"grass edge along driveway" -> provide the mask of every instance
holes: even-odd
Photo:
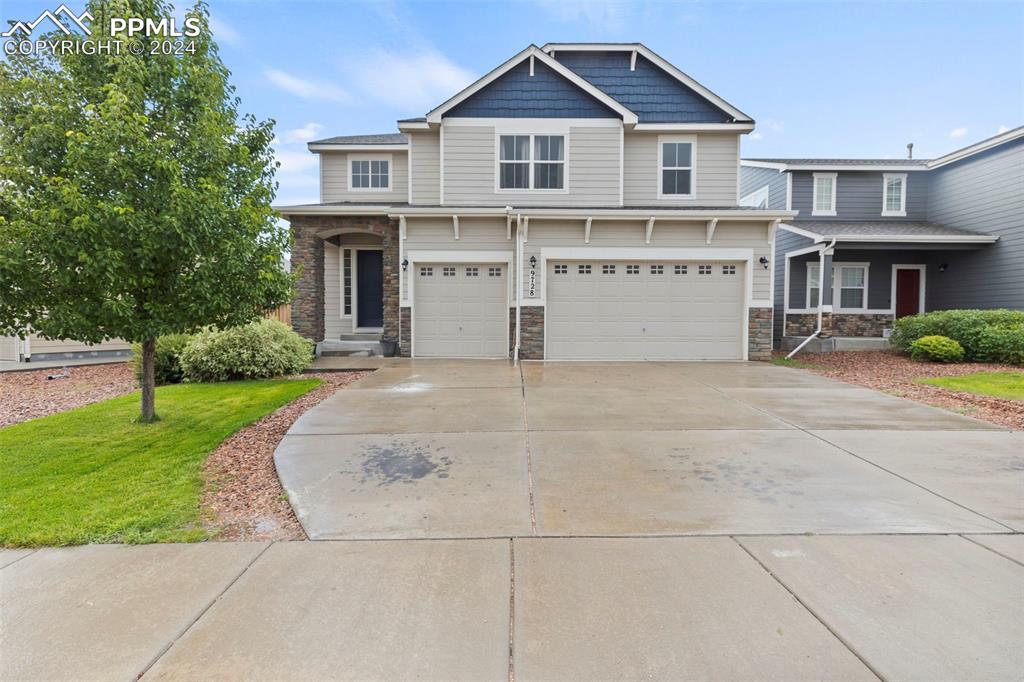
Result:
[[[1008,372],[980,372],[975,374],[918,379],[918,383],[973,394],[1013,400],[1024,400],[1024,373]]]
[[[161,420],[151,424],[136,424],[139,396],[135,393],[0,429],[0,546],[19,546],[196,541],[209,537],[201,522],[202,466],[208,455],[229,436],[321,384],[319,378],[174,385],[156,389],[157,412]]]

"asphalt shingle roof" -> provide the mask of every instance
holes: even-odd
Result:
[[[387,133],[385,134],[339,136],[312,141],[308,144],[362,145],[372,144],[393,145],[403,145],[407,143],[407,136],[402,133]]]
[[[799,220],[790,222],[794,227],[801,228],[829,238],[856,235],[887,237],[912,236],[984,236],[979,233],[946,226],[936,223],[920,221],[825,221]]]
[[[857,159],[850,158],[842,159],[812,158],[744,158],[745,161],[800,165],[840,166],[845,165],[855,166],[860,165],[908,165],[923,166],[928,163],[929,159],[883,159],[879,158]]]

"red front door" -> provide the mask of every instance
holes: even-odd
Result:
[[[917,314],[924,311],[920,310],[921,273],[920,269],[896,269],[896,298],[895,309],[897,318]]]

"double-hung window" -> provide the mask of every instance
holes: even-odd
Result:
[[[815,309],[818,307],[820,298],[820,263],[816,261],[807,263],[807,278],[806,309]]]
[[[692,198],[694,194],[695,144],[693,137],[686,138],[659,138],[659,196],[663,198]]]
[[[390,173],[391,169],[390,158],[379,158],[349,157],[349,188],[353,190],[374,191],[388,191],[391,186],[391,178]]]
[[[862,264],[844,265],[835,266],[835,275],[838,289],[839,307],[840,311],[858,311],[867,309],[867,289],[868,273],[867,266]]]
[[[907,174],[891,174],[887,173],[883,175],[883,199],[882,216],[906,217],[906,194]]]
[[[500,135],[499,140],[498,188],[502,190],[565,190],[565,135]]]
[[[837,173],[814,173],[813,178],[812,215],[817,216],[836,216]]]

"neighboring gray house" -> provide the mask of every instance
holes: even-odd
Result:
[[[326,348],[384,340],[408,357],[517,357],[533,359],[766,359],[771,350],[773,283],[770,267],[776,226],[797,214],[780,208],[744,208],[739,205],[739,138],[755,128],[750,117],[641,44],[532,44],[422,117],[398,121],[398,133],[328,138],[308,144],[320,160],[320,203],[277,208],[290,223],[295,239],[291,260],[301,274],[291,316],[295,329]]]
[[[741,163],[741,205],[798,212],[795,218],[780,224],[775,245],[774,323],[776,344],[789,350],[819,330],[819,300],[821,325],[817,338],[807,348],[821,350],[864,346],[863,338],[877,338],[880,346],[895,318],[927,311],[958,308],[1024,308],[1024,127],[1017,128],[936,159],[743,159]]]

